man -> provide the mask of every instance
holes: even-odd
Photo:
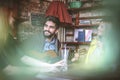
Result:
[[[39,60],[43,61],[47,62],[52,63],[56,62],[61,59],[60,58],[58,55],[59,45],[59,40],[57,39],[57,35],[60,23],[58,18],[51,16],[47,16],[44,23],[43,30],[41,29],[42,30],[38,33],[36,33],[32,36],[26,40],[24,40],[21,44],[21,48],[23,52],[24,53],[28,55],[37,59],[41,59]]]
[[[58,41],[57,36],[56,36],[58,31],[59,25],[60,23],[58,18],[51,16],[47,16],[49,17],[46,17],[44,24],[43,31],[39,31],[41,32],[35,34],[29,38],[23,41],[20,45],[21,53],[22,51],[23,55],[21,59],[21,60],[23,63],[28,65],[29,66],[36,66],[34,67],[38,66],[42,67],[46,70],[44,71],[50,71],[46,68],[50,68],[50,70],[58,70],[54,68],[56,68],[56,66],[63,66],[64,62],[57,54],[58,52]]]
[[[58,40],[56,35],[57,35],[58,30],[59,26],[60,23],[58,18],[52,16],[48,16],[46,19],[45,23],[44,24],[44,33],[43,33],[45,38],[44,51],[52,50],[56,52],[57,54],[58,52],[59,47],[58,49],[59,45],[59,43],[58,45],[59,41],[60,40]]]

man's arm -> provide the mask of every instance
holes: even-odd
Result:
[[[31,57],[27,56],[23,56],[21,59],[22,62],[30,66],[39,67],[50,67],[63,66],[64,62],[64,60],[61,60],[55,63],[51,64],[44,62],[41,61]]]

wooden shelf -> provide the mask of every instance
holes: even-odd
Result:
[[[90,6],[92,7],[87,7],[75,8],[70,8],[68,9],[69,13],[76,13],[83,10],[92,10],[102,8],[102,6]]]
[[[99,24],[82,24],[80,25],[72,25],[72,27],[77,28],[88,27],[99,26]]]
[[[106,17],[104,16],[93,16],[89,17],[81,17],[78,19],[98,19]]]
[[[73,29],[78,28],[83,28],[90,27],[99,26],[99,24],[82,24],[80,25],[72,25],[64,26],[65,28],[69,28]]]
[[[66,34],[66,36],[74,36],[74,34]]]
[[[104,16],[91,16],[89,17],[79,17],[80,20],[85,19],[98,19],[106,17]],[[72,18],[74,20],[77,18]]]
[[[91,43],[89,42],[61,42],[61,43],[65,44],[78,45],[89,45]]]

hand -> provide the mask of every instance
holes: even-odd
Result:
[[[50,64],[52,65],[48,68],[48,72],[60,72],[61,70],[61,66],[62,68],[65,64],[65,61],[63,60],[60,61],[53,64]]]
[[[60,67],[64,66],[65,62],[66,61],[62,60],[60,61],[55,63],[51,66],[57,67]]]

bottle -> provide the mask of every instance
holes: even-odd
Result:
[[[62,68],[62,71],[67,71],[68,70],[68,66],[67,61],[68,63],[68,58],[69,50],[67,50],[66,45],[65,43],[64,48],[64,49],[63,53],[64,51],[63,55],[64,65]]]

